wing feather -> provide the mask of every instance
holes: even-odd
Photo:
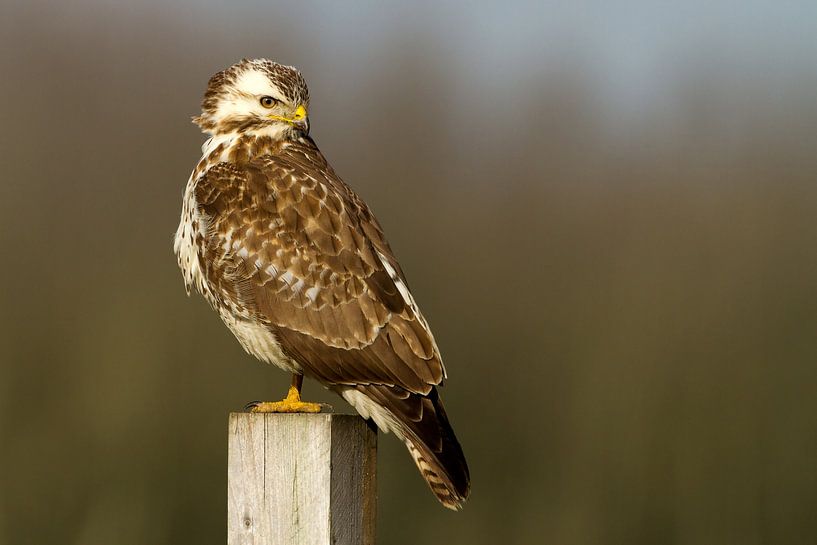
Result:
[[[199,261],[216,300],[242,318],[267,327],[275,336],[285,354],[299,364],[304,372],[338,391],[366,416],[391,429],[404,440],[422,475],[443,504],[456,510],[469,494],[470,477],[462,450],[450,426],[436,388],[444,379],[445,373],[434,338],[408,290],[408,285],[375,217],[353,191],[340,180],[311,141],[307,140],[290,145],[278,154],[258,157],[239,164],[221,162],[209,169],[197,183],[196,196],[201,216],[207,220],[208,232]]]
[[[340,180],[310,140],[288,146],[280,154],[260,156],[241,164],[221,163],[210,168],[198,182],[195,195],[202,213],[208,217],[210,230],[203,262],[209,283],[218,287],[227,304],[243,308],[252,318],[268,325],[276,334],[284,351],[316,378],[330,385],[381,384],[424,395],[443,380],[444,372],[439,352],[424,319],[411,301],[407,301],[397,283],[408,285],[375,217],[353,191]]]

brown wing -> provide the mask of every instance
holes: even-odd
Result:
[[[444,378],[443,366],[433,338],[417,308],[402,294],[398,284],[407,284],[377,222],[364,203],[334,173],[315,146],[308,142],[290,145],[278,156],[265,155],[240,166],[228,163],[216,164],[198,183],[196,191],[197,204],[208,219],[209,230],[204,259],[206,276],[228,305],[239,308],[274,329],[285,349],[315,377],[330,384],[387,384],[425,395]]]
[[[222,163],[211,168],[197,184],[196,196],[200,211],[209,223],[203,269],[220,303],[240,316],[266,325],[274,332],[283,351],[302,366],[305,373],[337,389],[352,388],[386,412],[433,492],[447,507],[458,508],[469,492],[470,478],[464,456],[449,423],[435,387],[443,381],[445,373],[434,339],[410,294],[402,272],[378,224],[366,205],[340,180],[310,140],[287,146],[280,154],[262,156],[240,165]]]

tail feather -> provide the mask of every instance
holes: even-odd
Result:
[[[466,481],[464,486],[455,484],[453,480],[435,458],[420,441],[413,443],[411,439],[406,439],[406,446],[422,476],[426,481],[431,490],[442,504],[446,507],[453,510],[460,510],[470,491],[470,482]]]
[[[375,385],[360,385],[355,388],[389,413],[387,417],[379,419],[389,422],[389,428],[403,439],[422,476],[441,503],[448,508],[456,510],[460,509],[470,493],[470,473],[461,447],[449,422],[436,388],[432,388],[428,395],[417,394],[395,386]]]

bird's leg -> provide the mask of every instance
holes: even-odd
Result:
[[[293,373],[291,385],[286,396],[283,400],[276,402],[260,402],[251,404],[251,412],[268,413],[317,413],[329,406],[317,403],[302,402],[300,398],[300,392],[303,382],[303,375]]]

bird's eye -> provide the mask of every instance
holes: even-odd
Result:
[[[278,101],[274,98],[270,96],[264,96],[260,98],[260,102],[263,107],[268,108],[272,108]]]

